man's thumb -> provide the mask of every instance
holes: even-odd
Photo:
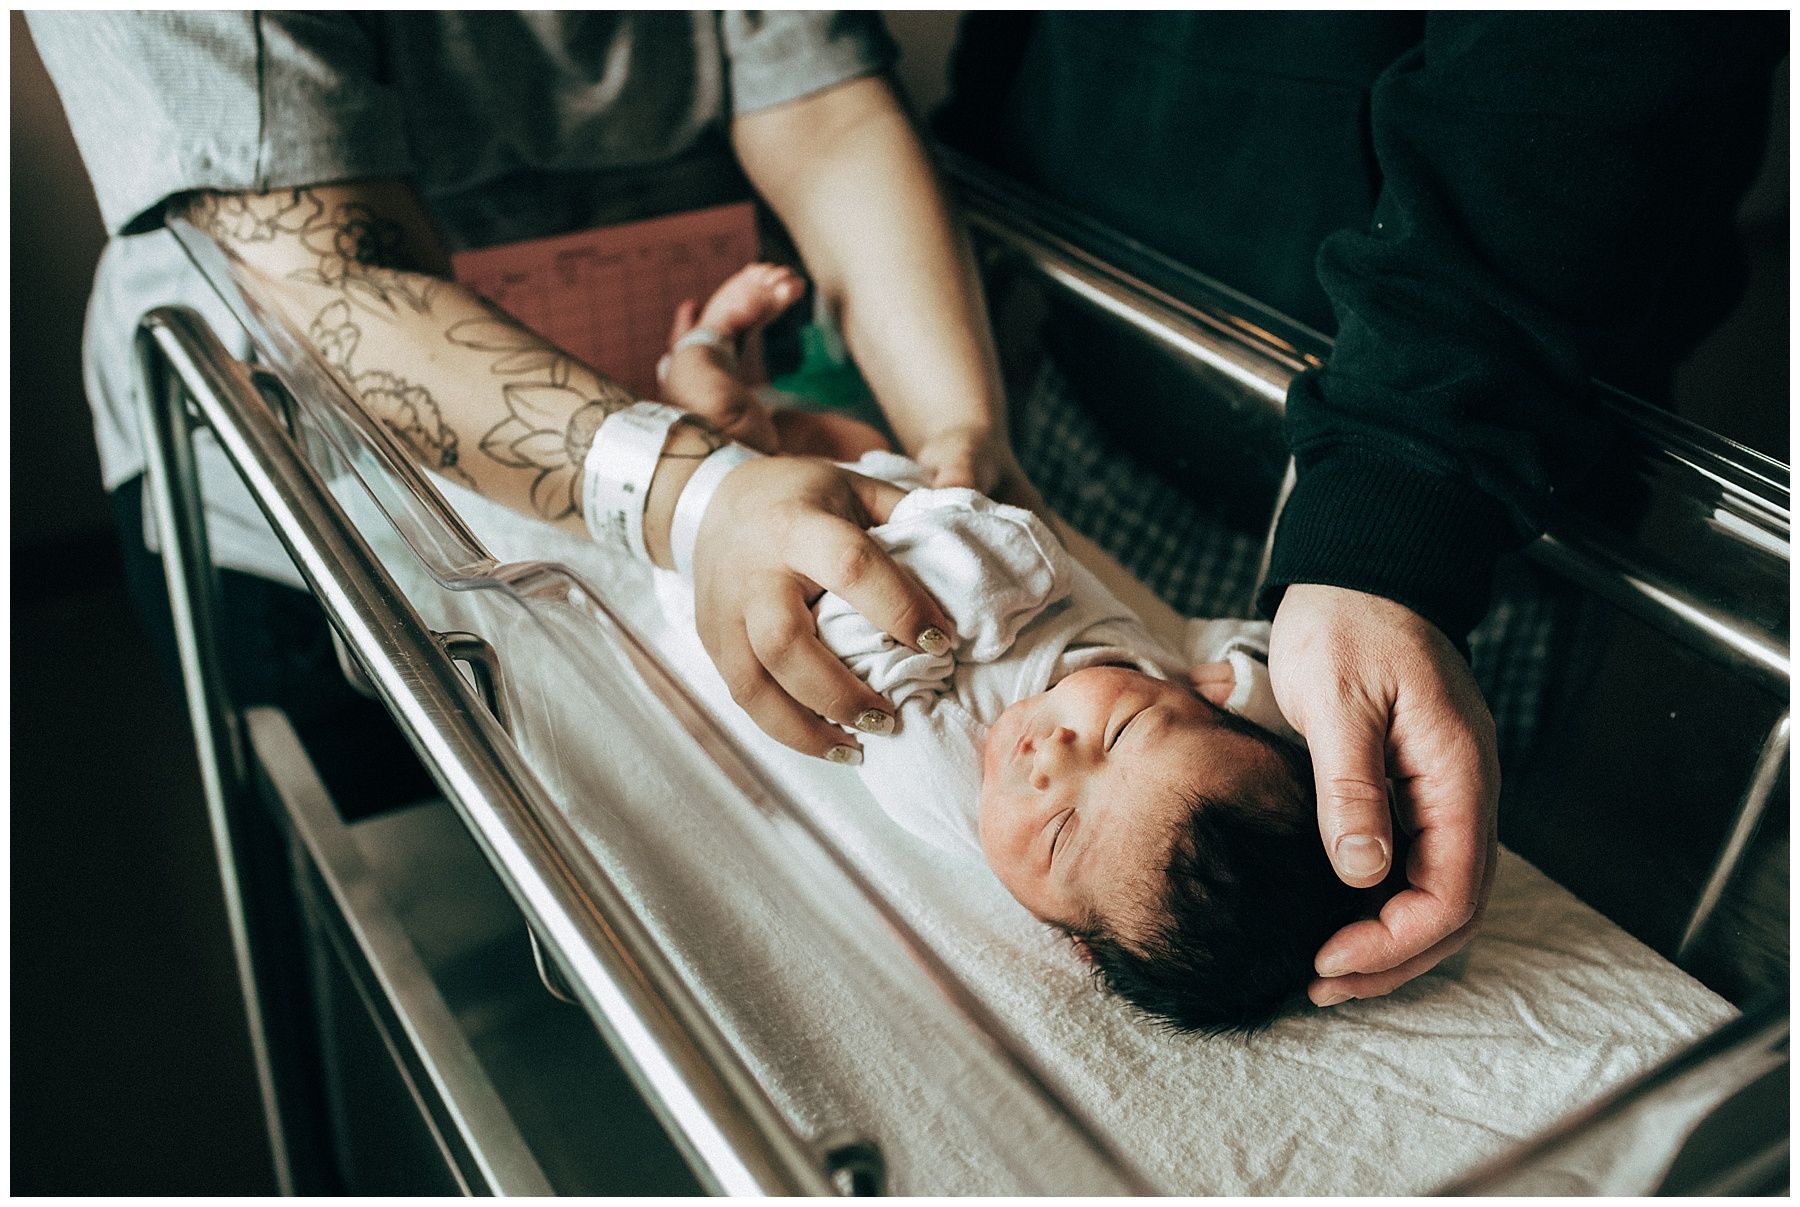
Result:
[[[1385,725],[1363,718],[1332,711],[1316,721],[1305,735],[1313,760],[1318,802],[1320,831],[1327,853],[1341,880],[1355,887],[1370,887],[1380,882],[1389,869],[1394,849],[1384,754],[1386,743]]]

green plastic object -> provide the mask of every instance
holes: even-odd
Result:
[[[874,406],[873,396],[856,367],[842,351],[842,344],[836,333],[816,323],[809,323],[800,329],[801,363],[794,372],[775,378],[770,382],[777,390],[807,399],[824,409],[863,412]]]

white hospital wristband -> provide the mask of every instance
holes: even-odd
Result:
[[[598,429],[583,465],[583,517],[591,536],[601,545],[623,550],[646,562],[650,560],[644,541],[643,524],[646,500],[659,460],[673,426],[691,414],[674,407],[642,401],[609,416]]]
[[[693,579],[695,551],[702,521],[713,496],[729,472],[746,461],[758,458],[763,455],[740,444],[728,444],[709,454],[696,469],[678,498],[671,522],[670,538],[675,569],[685,578]]]
[[[697,326],[675,341],[669,352],[660,357],[655,370],[656,379],[659,384],[665,384],[675,354],[690,346],[704,346],[714,349],[719,356],[726,371],[736,373],[739,357],[734,341],[708,327]]]

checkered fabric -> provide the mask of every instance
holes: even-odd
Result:
[[[1096,425],[1054,363],[1046,360],[1025,399],[1014,403],[1011,422],[1020,462],[1051,508],[1092,539],[1183,616],[1250,617],[1263,534],[1235,530],[1121,450]]]
[[[1046,359],[1026,396],[1013,403],[1012,426],[1022,466],[1051,507],[1107,551],[1180,613],[1189,616],[1250,616],[1264,534],[1236,530],[1117,447],[1095,424],[1056,365]],[[1567,655],[1583,601],[1577,591],[1518,562],[1505,568],[1491,613],[1470,637],[1472,669],[1495,718],[1503,768],[1524,755],[1538,730],[1552,689],[1571,688]],[[1553,666],[1566,673],[1550,676]]]

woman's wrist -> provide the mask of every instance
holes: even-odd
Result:
[[[676,426],[663,452],[645,502],[644,523],[645,544],[653,564],[669,570],[675,566],[670,537],[676,506],[685,487],[706,458],[731,442],[723,434],[698,419],[690,419]]]
[[[733,444],[730,439],[700,417],[665,405],[640,402],[614,415],[602,424],[585,456],[575,502],[586,529],[596,541],[667,569],[674,564],[670,530],[683,492],[710,455]]]

